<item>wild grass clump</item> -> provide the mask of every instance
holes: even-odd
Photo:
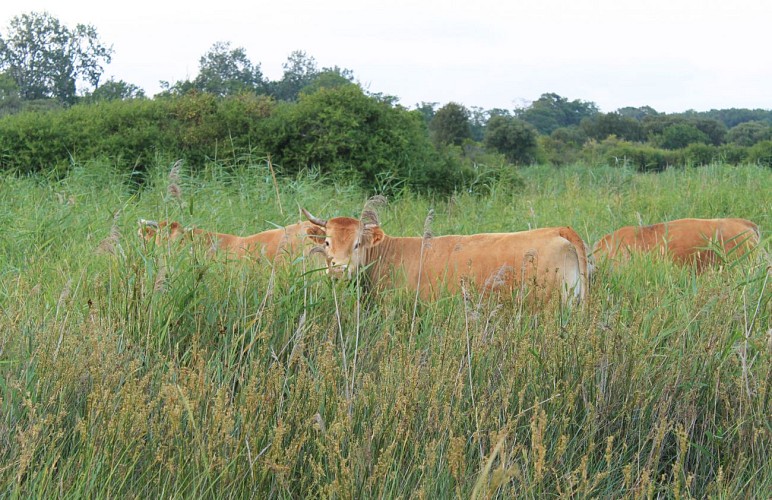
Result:
[[[3,177],[0,189],[0,357],[0,491],[3,496],[410,497],[684,496],[764,497],[772,487],[770,417],[771,356],[769,260],[762,254],[697,275],[691,270],[643,256],[616,270],[600,263],[585,307],[565,311],[555,305],[537,313],[473,291],[424,303],[408,290],[389,290],[372,297],[349,283],[332,281],[308,259],[296,256],[291,265],[274,267],[248,259],[233,261],[187,244],[142,243],[136,235],[138,218],[179,220],[183,225],[246,234],[297,221],[299,204],[321,216],[360,215],[364,192],[308,175],[274,185],[267,165],[259,161],[221,171],[216,165],[193,177],[182,164],[160,162],[140,191],[130,178],[77,165],[65,179]],[[758,167],[690,169],[649,176],[624,169],[524,169],[526,187],[517,194],[492,186],[487,196],[459,192],[451,199],[430,200],[407,192],[378,211],[382,228],[393,235],[441,234],[512,230],[569,223],[590,242],[619,225],[690,216],[742,216],[756,221],[764,234],[771,228],[769,208],[750,187],[770,184],[770,171]]]

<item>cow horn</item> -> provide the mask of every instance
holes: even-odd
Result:
[[[302,211],[307,219],[314,224],[321,227],[326,227],[327,223],[327,220],[320,219],[315,217],[304,208],[301,208]]]
[[[140,226],[145,227],[145,226],[152,227],[157,229],[159,226],[158,222],[152,220],[140,219],[139,218],[138,222]]]

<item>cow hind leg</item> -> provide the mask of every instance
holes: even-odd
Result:
[[[563,305],[576,305],[584,302],[585,298],[585,287],[577,255],[573,247],[565,254],[562,270],[561,299]]]

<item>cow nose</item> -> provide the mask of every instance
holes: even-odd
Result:
[[[348,266],[341,264],[334,260],[330,260],[327,271],[328,274],[335,278],[341,278],[343,277]]]

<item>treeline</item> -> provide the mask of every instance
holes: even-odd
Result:
[[[490,149],[500,152],[511,162],[518,164],[536,162],[560,165],[578,162],[590,164],[604,163],[613,165],[630,164],[640,171],[659,171],[669,166],[700,165],[715,162],[735,164],[749,162],[772,165],[772,111],[740,109],[718,110],[670,114],[660,113],[650,107],[626,107],[610,113],[601,113],[595,103],[568,99],[553,93],[546,93],[527,107],[513,110],[468,108],[451,103],[436,110],[436,103],[425,103],[420,107],[437,139],[456,144],[481,142]]]
[[[754,162],[772,166],[772,111],[740,109],[665,114],[648,107],[629,107],[602,114],[595,103],[545,93],[527,107],[510,110],[471,108],[455,103],[420,103],[412,111],[399,104],[397,97],[365,91],[349,69],[318,67],[315,60],[300,50],[289,55],[280,80],[268,81],[242,48],[218,41],[200,58],[199,71],[194,79],[162,83],[163,91],[151,99],[129,82],[111,80],[100,83],[103,66],[112,56],[89,25],[69,29],[47,14],[30,14],[16,17],[0,39],[0,169],[23,173],[68,169],[70,162],[109,157],[117,166],[140,174],[159,157],[184,158],[195,171],[209,161],[239,162],[244,156],[270,159],[278,172],[290,175],[304,169],[359,180],[364,186],[382,189],[405,185],[421,191],[450,192],[476,182],[511,175],[511,166],[534,163],[630,165],[640,171],[659,171],[669,166]]]

